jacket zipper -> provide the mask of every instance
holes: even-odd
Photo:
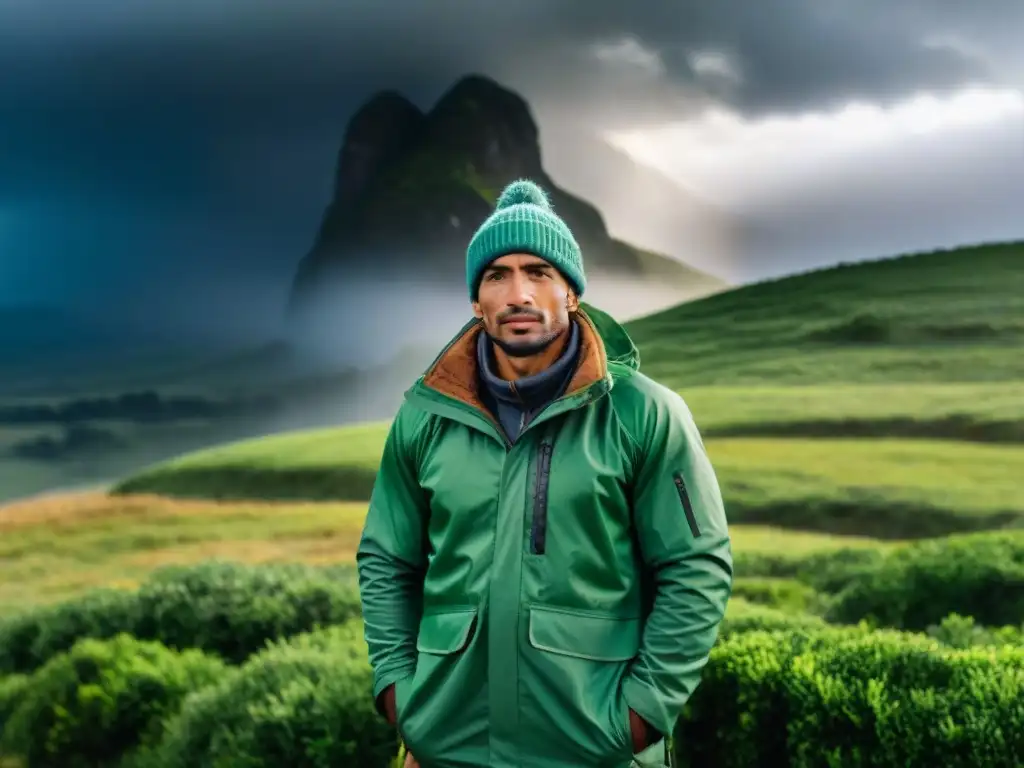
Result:
[[[552,451],[552,445],[548,442],[542,442],[538,459],[531,532],[531,553],[543,555],[546,550],[547,519],[548,509],[548,491],[550,476],[550,462]]]
[[[690,498],[681,472],[677,472],[672,476],[692,535],[696,538],[701,536],[701,532],[695,517]]]

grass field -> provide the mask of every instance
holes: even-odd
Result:
[[[302,562],[319,564],[352,562],[366,509],[365,502],[220,502],[167,498],[149,495],[114,497],[99,493],[83,493],[7,506],[0,520],[0,616],[35,605],[69,600],[93,588],[107,586],[134,588],[156,568],[172,564],[192,564],[213,558],[247,563]],[[843,537],[807,532],[790,532],[771,527],[738,525],[732,527],[735,551],[748,555],[772,555],[782,550],[795,557],[842,548],[875,548],[892,546],[866,537]]]
[[[935,382],[913,383],[820,384],[740,386],[696,386],[679,388],[705,436],[746,435],[809,437],[922,437],[970,441],[1024,443],[1024,395],[1019,380],[979,383]]]
[[[1017,525],[1024,521],[1024,445],[1003,446],[951,441],[735,437],[707,439],[706,444],[727,500],[730,519],[735,522],[768,523],[787,527],[880,537],[908,538]],[[116,487],[117,493],[160,492],[185,497],[236,499],[249,498],[353,500],[368,499],[386,432],[386,424],[367,425],[276,436],[195,453],[161,465]]]
[[[0,614],[31,605],[69,599],[92,588],[103,586],[133,587],[155,568],[170,564],[193,563],[212,558],[252,562],[342,562],[352,559],[365,512],[365,503],[219,503],[202,500],[178,500],[152,496],[112,497],[99,493],[82,493],[8,505],[0,517]]]

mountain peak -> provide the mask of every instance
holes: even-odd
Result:
[[[516,93],[481,75],[470,75],[462,78],[444,93],[427,116],[431,137],[438,147],[472,158],[474,167],[483,175],[500,177],[537,176],[542,174],[538,129],[527,102]]]
[[[536,128],[527,101],[517,93],[503,86],[491,78],[477,74],[470,74],[459,79],[439,98],[431,112],[435,119],[449,112],[477,113],[481,111],[505,118],[530,124],[536,134]]]
[[[404,96],[394,90],[383,90],[371,97],[350,119],[338,160],[335,183],[335,205],[340,206],[352,205],[365,191],[368,183],[379,173],[390,159],[402,153],[417,141],[424,128],[426,118],[422,111]]]
[[[513,180],[527,178],[544,188],[553,207],[571,229],[586,255],[588,271],[633,279],[650,271],[639,251],[612,238],[598,209],[557,186],[543,169],[538,127],[525,98],[487,77],[473,73],[457,80],[425,114],[396,91],[380,91],[355,113],[347,129],[339,160],[334,197],[327,210],[313,247],[299,265],[289,303],[292,315],[326,292],[336,277],[349,284],[360,279],[385,280],[391,275],[417,274],[418,278],[451,288],[464,281],[465,251],[473,232],[491,212],[502,189]],[[665,263],[686,269],[667,258]]]
[[[438,101],[440,105],[447,97],[466,96],[470,97],[485,98],[492,96],[503,97],[509,95],[519,99],[525,105],[524,101],[513,92],[492,78],[480,73],[469,73],[456,80],[453,84]]]

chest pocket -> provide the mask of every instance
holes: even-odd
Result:
[[[627,532],[631,521],[626,459],[611,436],[592,428],[574,429],[570,418],[569,423],[555,434],[549,431],[539,442],[529,475],[531,484],[528,500],[530,519],[529,552],[542,557],[552,551],[564,552],[595,547],[606,552]]]

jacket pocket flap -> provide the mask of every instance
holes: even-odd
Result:
[[[417,641],[417,650],[421,652],[442,655],[454,653],[462,649],[467,643],[477,612],[476,608],[461,608],[442,612],[425,614],[421,619]]]
[[[529,639],[534,648],[554,653],[597,661],[624,661],[632,659],[639,650],[642,627],[639,619],[622,618],[575,611],[571,609],[533,606],[530,610]]]

